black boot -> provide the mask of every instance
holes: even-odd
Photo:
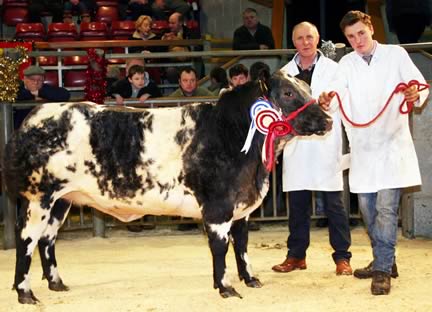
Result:
[[[374,295],[388,295],[390,291],[391,285],[391,278],[389,273],[378,271],[373,271],[372,274],[371,293]]]
[[[354,270],[354,271],[353,275],[357,278],[362,279],[372,278],[373,271],[372,270],[373,261],[366,266],[366,267]],[[399,276],[397,268],[396,262],[395,262],[392,267],[392,271],[390,275],[392,278],[396,278]]]

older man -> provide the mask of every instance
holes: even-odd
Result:
[[[243,13],[243,25],[235,30],[233,38],[233,50],[247,50],[270,49],[274,49],[275,47],[273,36],[270,28],[260,23],[259,20],[258,15],[256,10],[252,8],[247,8]]]
[[[351,253],[348,251],[351,241],[348,218],[343,205],[342,198],[343,183],[341,162],[342,156],[342,143],[341,120],[338,111],[332,115],[333,123],[333,129],[325,136],[298,137],[285,146],[283,157],[283,190],[289,193],[289,222],[288,251],[285,261],[271,268],[277,272],[290,272],[297,269],[306,269],[306,251],[310,242],[310,212],[312,208],[312,191],[322,191],[324,202],[324,209],[329,220],[329,240],[334,251],[332,257],[336,265],[336,275],[352,275],[350,264]],[[326,88],[336,72],[338,65],[333,61],[322,54],[317,48],[320,37],[316,26],[308,22],[302,22],[293,27],[292,40],[297,52],[293,59],[285,66],[281,70],[304,81],[311,86],[312,94],[316,97]]]

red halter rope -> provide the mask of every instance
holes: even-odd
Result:
[[[357,123],[351,120],[347,115],[343,107],[342,102],[338,93],[334,91],[330,92],[329,96],[335,95],[337,98],[342,114],[347,121],[352,125],[356,127],[366,127],[374,122],[381,116],[388,106],[391,100],[396,93],[402,92],[413,85],[417,86],[417,90],[422,91],[430,87],[428,84],[423,84],[416,80],[412,80],[407,84],[402,82],[397,85],[388,99],[386,103],[379,113],[371,120],[365,123]],[[399,110],[401,114],[407,114],[411,112],[413,108],[414,104],[413,102],[407,102],[405,98],[399,106]],[[406,109],[403,108],[406,103]]]
[[[268,132],[264,144],[266,158],[264,162],[265,167],[268,172],[272,171],[274,164],[274,141],[276,138],[290,134],[296,135],[296,131],[291,124],[290,121],[294,119],[304,110],[310,105],[316,102],[315,98],[302,106],[295,111],[291,113],[286,117],[281,117],[284,119],[281,121],[274,121],[270,124],[268,128]]]

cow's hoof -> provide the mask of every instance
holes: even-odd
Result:
[[[50,290],[55,291],[69,291],[69,287],[63,284],[62,280],[58,281],[60,282],[49,282],[48,286]]]
[[[30,289],[30,292],[22,292],[20,291],[18,295],[18,302],[22,304],[37,304],[39,301],[34,295],[32,291]]]
[[[220,293],[221,297],[226,298],[234,297],[238,297],[238,298],[242,299],[242,296],[232,287],[228,287],[230,288],[226,288],[222,291],[221,289]]]
[[[249,282],[245,282],[245,283],[247,287],[256,288],[260,288],[264,285],[260,282],[260,280],[256,278],[252,278]]]

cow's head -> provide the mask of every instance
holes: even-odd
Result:
[[[276,71],[270,78],[268,82],[270,89],[270,97],[274,105],[281,110],[284,117],[286,118],[293,112],[299,109],[304,105],[313,100],[310,91],[310,87],[304,82],[280,71]],[[322,135],[331,129],[332,123],[331,117],[320,108],[318,104],[315,103],[310,105],[289,122],[297,135],[310,135],[315,134]]]

